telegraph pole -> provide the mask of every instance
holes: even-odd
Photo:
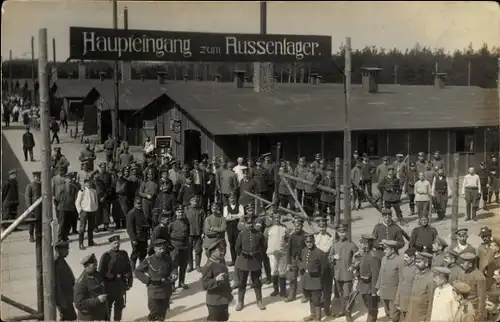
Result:
[[[348,237],[351,238],[352,231],[351,228],[351,174],[351,137],[350,118],[351,96],[351,38],[347,37],[345,41],[345,68],[344,73],[345,95],[344,128],[344,153],[343,176],[343,186],[344,208],[344,224],[348,225]]]
[[[39,84],[40,106],[40,114],[42,139],[41,150],[41,161],[42,205],[42,228],[43,276],[43,282],[44,290],[43,294],[44,302],[44,321],[56,321],[55,290],[54,281],[55,277],[54,266],[54,254],[52,242],[52,200],[51,177],[51,152],[50,127],[48,63],[47,29],[39,29],[39,47],[38,70]]]
[[[13,60],[12,54],[12,50],[9,50],[9,63],[8,67],[9,75],[9,87],[8,85],[9,91],[10,96],[12,93],[13,88],[12,77],[12,58]]]
[[[114,66],[114,105],[112,115],[112,136],[114,140],[114,151],[113,155],[116,156],[116,152],[118,148],[119,124],[119,61],[115,59]],[[118,5],[117,0],[113,0],[112,5],[113,3],[113,29],[118,30]]]
[[[32,86],[31,97],[32,101],[32,105],[35,104],[35,48],[34,44],[35,40],[33,35],[31,38],[31,70]]]

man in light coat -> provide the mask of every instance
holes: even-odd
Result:
[[[433,257],[431,253],[419,252],[416,255],[415,265],[419,269],[414,278],[411,294],[409,309],[407,315],[407,321],[414,322],[412,321],[427,322],[431,322],[430,318],[432,309],[432,304],[434,293],[434,276],[430,269],[430,264]]]
[[[453,293],[453,288],[450,284],[448,280],[451,270],[448,268],[441,266],[437,266],[432,268],[434,275],[435,290],[432,303],[431,321],[453,322],[453,315],[454,311],[453,308],[456,304]]]
[[[402,319],[404,319],[408,312],[414,277],[418,271],[415,261],[416,252],[415,248],[408,248],[403,256],[404,264],[403,273],[399,282],[397,291],[395,299],[395,304],[401,312]]]

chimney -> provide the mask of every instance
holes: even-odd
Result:
[[[245,71],[243,70],[236,70],[232,73],[234,73],[234,83],[235,83],[237,88],[242,88],[244,87],[245,77]]]
[[[183,77],[184,82],[186,82],[187,84],[188,79],[188,75],[186,74],[184,74]]]
[[[442,73],[436,72],[438,73],[433,73],[434,77],[434,87],[440,89],[444,88],[445,86],[445,80],[447,76],[447,74],[446,73]]]
[[[80,61],[78,65],[78,76],[79,80],[83,80],[86,79],[86,67],[83,61]]]
[[[157,72],[157,77],[160,85],[161,84],[165,84],[166,73],[164,72]]]
[[[364,67],[366,68],[361,68],[362,72],[362,86],[366,93],[374,93],[378,92],[378,78],[379,72],[383,70],[382,69],[377,67]]]
[[[221,79],[221,75],[220,74],[216,74],[214,78],[214,82],[217,83],[219,83]]]
[[[269,92],[273,90],[273,86],[274,82],[273,80],[274,70],[274,66],[272,63],[264,62],[255,62],[253,67],[254,67],[253,81],[254,87],[254,92]]]
[[[104,81],[106,73],[104,72],[99,72],[99,75],[100,81]]]

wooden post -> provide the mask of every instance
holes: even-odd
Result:
[[[280,159],[280,155],[281,143],[278,142],[276,148],[276,158],[274,170],[274,181],[275,179],[274,185],[273,202],[277,204],[279,204],[278,194],[279,184],[280,176],[279,178]]]
[[[397,85],[398,83],[398,66],[396,63],[394,66],[394,84]]]
[[[39,45],[38,68],[40,103],[40,114],[42,139],[41,150],[41,165],[42,203],[43,208],[42,210],[43,240],[42,244],[43,260],[43,278],[44,320],[56,320],[55,291],[54,281],[55,277],[54,272],[54,257],[52,241],[52,201],[51,176],[51,152],[50,125],[48,69],[48,60],[47,29],[39,29]]]
[[[119,127],[119,61],[115,59],[114,64],[114,69],[113,73],[114,79],[114,105],[112,108],[112,135],[114,140],[114,144],[113,155],[117,154],[118,147]],[[118,7],[117,0],[112,0],[113,22],[113,29],[118,30]]]
[[[468,85],[470,88],[471,84],[471,61],[469,61],[468,64],[468,74],[467,79]]]
[[[452,249],[456,246],[457,242],[456,237],[454,233],[458,228],[458,223],[459,201],[460,194],[459,173],[459,154],[455,152],[453,159],[454,163],[453,174],[453,178],[452,205],[452,209],[451,232],[451,243],[450,248]]]
[[[298,205],[299,209],[304,216],[307,216],[307,214],[302,206],[295,193],[294,189],[292,189],[292,188],[286,179],[287,178],[282,178],[282,179],[287,187],[287,188],[292,196],[296,204]]]
[[[351,197],[350,193],[351,189],[351,176],[350,172],[351,168],[351,139],[350,118],[351,94],[351,38],[347,37],[345,41],[345,69],[344,74],[345,80],[345,100],[344,123],[344,162],[343,177],[344,211],[344,217],[343,215],[344,222],[348,227],[347,233],[350,240],[351,236],[351,205],[350,207]]]
[[[335,158],[335,188],[337,192],[336,196],[335,197],[335,224],[336,226],[340,225],[341,221],[340,220],[341,212],[340,201],[341,203],[340,192],[340,168],[341,162],[339,157]]]
[[[52,40],[52,48],[53,54],[52,61],[53,59],[54,68],[58,67],[56,65],[56,41],[54,37]]]
[[[12,61],[13,57],[12,50],[9,50],[9,66],[8,70],[9,74],[9,94],[12,94],[13,90],[12,70]]]
[[[35,49],[34,42],[35,40],[33,36],[31,38],[31,70],[32,88],[31,95],[32,105],[35,104]]]

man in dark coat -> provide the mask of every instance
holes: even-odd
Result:
[[[330,222],[333,223],[335,222],[335,198],[336,198],[335,194],[328,192],[322,190],[320,194],[320,211],[321,215],[326,217],[328,214],[330,217]],[[336,184],[333,175],[333,170],[334,170],[332,166],[327,166],[326,176],[323,177],[320,184],[328,187],[334,189],[336,188]]]
[[[109,238],[111,249],[103,254],[100,260],[98,271],[104,279],[105,288],[108,295],[107,299],[108,311],[108,315],[111,319],[111,313],[114,304],[114,321],[120,321],[122,317],[122,312],[126,304],[126,293],[132,286],[133,280],[132,271],[128,254],[125,250],[120,249],[120,235],[114,235]]]
[[[421,225],[413,229],[410,236],[409,247],[414,248],[418,251],[423,252],[432,253],[433,249],[432,246],[438,235],[437,229],[429,225],[429,218],[426,216],[419,216],[419,223]]]
[[[33,174],[33,181],[26,186],[25,195],[26,209],[27,209],[38,200],[41,196],[41,172],[36,170]],[[29,229],[30,242],[35,242],[35,228],[40,226],[30,222]],[[33,217],[38,220],[42,219],[42,204],[36,207],[32,213]],[[41,236],[41,232],[37,231],[36,233]]]
[[[172,286],[177,278],[177,271],[175,265],[166,252],[166,241],[159,238],[154,241],[154,255],[148,257],[141,262],[135,271],[135,276],[143,283],[147,285],[148,306],[149,310],[148,321],[164,321],[166,313],[169,307],[170,298],[172,293]]]
[[[141,262],[147,255],[147,246],[148,234],[147,232],[149,228],[146,218],[142,209],[142,201],[140,197],[137,197],[134,202],[134,208],[128,212],[127,217],[127,232],[130,238],[132,246],[132,251],[130,256],[131,264],[132,269],[134,269],[138,258]]]
[[[78,217],[78,213],[75,204],[78,192],[81,188],[78,183],[74,180],[75,176],[74,172],[65,175],[65,182],[58,194],[54,199],[56,206],[57,217],[59,225],[58,240],[67,240],[70,232],[72,228],[76,229]]]
[[[375,225],[372,234],[374,238],[374,248],[379,258],[382,258],[384,254],[383,253],[384,246],[382,242],[384,240],[395,240],[398,244],[396,249],[401,249],[405,244],[405,238],[409,240],[410,238],[403,229],[394,222],[392,215],[392,211],[389,209],[382,209],[382,222]]]
[[[115,140],[113,139],[111,134],[108,134],[108,137],[103,146],[106,152],[106,161],[111,161],[115,158],[113,158],[115,146]]]
[[[406,178],[404,182],[402,195],[403,194],[408,194],[410,213],[411,216],[415,215],[415,184],[419,179],[418,173],[417,171],[416,164],[412,162],[411,161],[410,166],[408,171],[406,174]]]
[[[57,146],[55,147],[54,148],[54,155],[52,155],[52,160],[51,158],[52,165],[52,169],[53,173],[56,173],[56,171],[64,175],[68,172],[68,170],[70,163],[67,159],[61,152],[61,147]]]
[[[489,167],[490,187],[488,195],[488,203],[491,203],[493,194],[495,194],[496,204],[500,203],[500,166],[495,156],[493,156],[489,165]]]
[[[247,167],[242,167],[241,170],[243,174],[243,178],[240,182],[239,189],[239,199],[238,203],[243,206],[245,206],[254,202],[254,198],[246,194],[245,191],[249,192],[253,194],[257,194],[258,192],[258,188],[256,182],[250,177],[249,172],[249,168]]]
[[[2,220],[14,220],[17,216],[17,211],[19,204],[19,195],[17,177],[17,170],[13,169],[9,171],[9,180],[3,183],[2,192]]]
[[[84,270],[74,286],[74,300],[75,306],[78,312],[78,321],[100,321],[109,320],[107,302],[107,296],[104,281],[102,277],[97,270],[97,258],[93,252],[82,259],[80,263],[84,266]]]
[[[85,140],[84,145],[85,143],[85,146],[80,153],[79,158],[79,159],[82,164],[87,162],[89,167],[88,170],[93,172],[94,168],[94,161],[96,157],[94,149],[91,148],[89,140]]]
[[[179,288],[188,289],[188,285],[184,283],[188,264],[190,247],[190,224],[184,213],[184,208],[182,205],[178,205],[175,214],[175,220],[169,224],[168,229],[171,244],[173,248],[170,254],[171,258],[178,269],[179,284]]]
[[[488,210],[488,205],[489,187],[491,186],[489,169],[486,168],[486,164],[483,160],[480,164],[478,171],[477,169],[477,174],[479,177],[481,185],[481,192],[483,203],[483,210]]]
[[[303,230],[303,220],[300,218],[296,218],[294,222],[294,231],[290,235],[287,246],[287,269],[289,272],[289,289],[288,296],[285,302],[290,302],[295,300],[298,286],[299,268],[299,264],[301,260],[302,250],[305,246],[305,233]]]
[[[402,213],[400,206],[401,192],[401,181],[395,175],[394,168],[390,167],[388,171],[388,176],[382,178],[378,185],[378,189],[383,192],[382,197],[386,208],[394,208],[397,217],[400,223],[404,223]]]
[[[69,253],[69,243],[66,241],[60,241],[55,244],[55,254],[54,270],[56,278],[55,280],[55,292],[56,306],[60,314],[60,321],[73,321],[77,319],[77,317],[74,306],[73,306],[75,278],[71,269],[65,259]]]
[[[207,251],[209,257],[206,265],[202,270],[202,287],[207,292],[206,297],[206,303],[208,310],[208,314],[207,321],[228,321],[229,317],[228,307],[233,298],[231,285],[230,285],[228,269],[224,260],[227,247],[224,238],[207,238],[204,243],[204,247]]]
[[[362,252],[359,267],[359,276],[358,291],[361,296],[368,315],[367,322],[374,322],[377,320],[379,299],[377,292],[376,285],[380,270],[381,260],[373,250],[373,245],[374,239],[372,235],[364,234],[361,235],[360,244]]]
[[[239,275],[238,279],[239,283],[238,292],[238,303],[235,309],[240,312],[244,307],[244,300],[248,277],[250,275],[253,287],[256,297],[257,305],[261,311],[266,309],[266,308],[262,301],[261,277],[262,263],[264,255],[266,251],[265,239],[262,233],[255,230],[254,221],[254,217],[250,215],[245,215],[245,221],[246,225],[245,229],[240,232],[236,241],[235,248],[236,252],[238,255],[235,263],[235,267],[238,271]]]
[[[25,161],[28,161],[28,153],[31,161],[34,162],[33,149],[35,147],[35,143],[33,134],[30,131],[29,125],[28,127],[27,125],[26,130],[26,131],[23,135],[22,139],[23,145],[23,150]]]

